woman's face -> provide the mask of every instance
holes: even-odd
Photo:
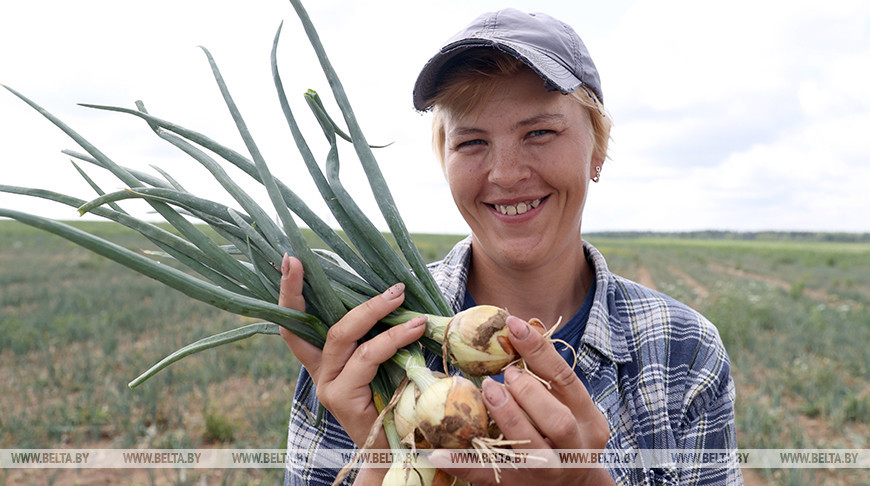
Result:
[[[477,248],[498,265],[519,269],[534,268],[576,252],[580,244],[580,228],[588,184],[595,167],[604,161],[592,161],[593,141],[588,111],[569,96],[546,90],[540,77],[527,68],[503,80],[495,91],[484,99],[479,109],[463,116],[447,115],[445,123],[445,146],[444,169],[455,202],[471,229]]]

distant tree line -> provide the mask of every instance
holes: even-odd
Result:
[[[715,230],[704,230],[702,231],[674,232],[633,231],[606,231],[586,233],[584,236],[592,237],[636,239],[641,238],[674,238],[697,239],[713,239],[759,241],[793,241],[870,243],[870,233],[822,232],[790,231],[774,231],[746,232]]]

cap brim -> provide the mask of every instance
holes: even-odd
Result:
[[[491,39],[475,38],[466,38],[442,48],[439,52],[429,60],[422,70],[415,84],[413,95],[414,107],[421,112],[430,108],[432,100],[435,96],[443,74],[443,70],[456,58],[470,49],[477,48],[496,48],[522,61],[537,73],[545,82],[547,89],[568,93],[573,92],[583,84],[570,70],[557,60],[539,51],[522,44]]]

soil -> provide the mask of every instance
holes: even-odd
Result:
[[[637,268],[636,273],[637,283],[638,283],[650,289],[654,290],[658,290],[654,280],[653,280],[652,276],[647,267],[640,263]]]

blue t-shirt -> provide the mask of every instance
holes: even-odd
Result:
[[[575,350],[579,348],[593,302],[596,288],[595,279],[589,289],[580,308],[570,320],[559,328],[551,337],[555,341],[555,346],[568,363],[574,363],[574,355],[571,347]],[[466,287],[462,310],[464,310],[477,305],[474,299]],[[578,369],[576,373],[588,391],[589,385],[585,374]],[[493,375],[492,378],[499,382],[503,382],[503,374]],[[571,348],[565,346],[562,342],[570,344]]]

